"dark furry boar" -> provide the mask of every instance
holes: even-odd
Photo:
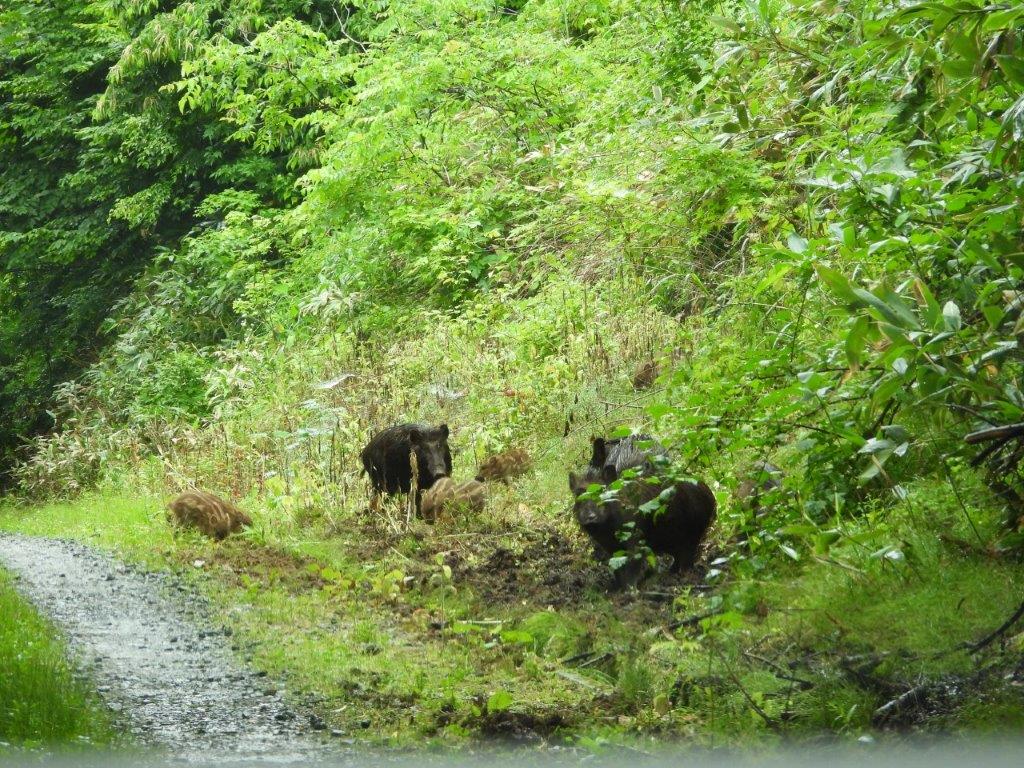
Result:
[[[452,469],[452,458],[448,443],[449,429],[445,423],[436,427],[418,424],[400,424],[388,428],[374,435],[361,453],[362,463],[375,492],[387,494],[409,493],[412,487],[413,473],[411,457],[415,453],[417,472],[416,510],[420,511],[423,492],[428,489],[440,478],[450,476]]]
[[[672,569],[678,571],[691,567],[696,559],[701,541],[716,515],[717,503],[713,494],[705,483],[672,482],[656,479],[655,458],[666,454],[658,443],[642,449],[638,444],[652,441],[643,435],[616,441],[594,440],[592,462],[582,473],[570,473],[569,484],[575,499],[574,511],[577,521],[605,558],[619,550],[631,551],[642,539],[654,553],[672,555]],[[579,498],[592,485],[606,486],[617,479],[627,469],[637,469],[640,476],[626,481],[615,497],[604,500]],[[635,569],[621,569],[616,574],[621,587],[640,576]],[[661,497],[663,509],[652,513],[642,511],[641,506]],[[625,534],[625,542],[619,538],[627,523],[633,523],[633,530]]]
[[[650,474],[654,473],[655,466],[660,460],[667,459],[667,450],[650,435],[639,434],[626,437],[608,440],[598,437],[592,439],[592,454],[589,467],[599,470],[599,475],[605,485],[616,480],[626,469],[635,469]]]
[[[523,448],[513,448],[500,453],[489,456],[480,463],[475,480],[479,482],[492,481],[499,481],[506,482],[510,479],[524,474],[532,468],[532,461],[529,455]]]
[[[173,521],[181,527],[192,527],[213,538],[221,540],[230,534],[253,524],[250,517],[232,504],[212,494],[196,490],[182,493],[168,504],[168,510]]]

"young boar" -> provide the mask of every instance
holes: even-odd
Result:
[[[517,447],[503,452],[489,456],[481,462],[475,479],[479,482],[494,481],[499,481],[507,483],[509,479],[526,474],[532,467],[531,456],[523,449]]]
[[[474,479],[459,484],[455,489],[453,496],[445,505],[445,510],[462,509],[469,512],[479,512],[483,510],[487,500],[487,493],[486,486],[481,482]]]
[[[472,480],[457,484],[449,478],[441,478],[429,489],[423,495],[421,513],[423,518],[429,522],[434,522],[443,515],[452,513],[458,510],[477,512],[481,511],[485,505],[487,499],[486,488],[480,481]]]
[[[420,513],[422,518],[428,522],[432,523],[436,521],[442,512],[444,502],[453,496],[456,487],[454,481],[449,477],[441,477],[431,487],[422,494]]]
[[[450,477],[452,469],[452,458],[448,443],[449,429],[445,423],[435,427],[418,424],[400,424],[388,428],[374,435],[361,453],[362,463],[375,492],[387,494],[409,493],[412,487],[413,472],[411,455],[415,454],[417,478],[416,510],[420,513],[423,493],[443,477]]]
[[[229,534],[251,525],[252,521],[248,515],[230,503],[212,494],[196,490],[182,493],[168,504],[168,511],[173,521],[181,527],[196,528],[206,535],[218,540],[226,538]]]
[[[646,390],[653,386],[660,373],[658,364],[653,359],[648,359],[639,365],[635,371],[632,381],[633,390],[640,391]]]

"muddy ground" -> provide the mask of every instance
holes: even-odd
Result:
[[[298,712],[288,705],[280,685],[242,667],[233,655],[231,632],[213,622],[204,602],[171,575],[138,571],[80,543],[0,534],[0,565],[14,573],[18,589],[65,632],[72,650],[106,702],[136,741],[158,748],[178,761],[228,764],[257,762],[308,763],[327,756],[337,763],[343,751],[314,714]]]

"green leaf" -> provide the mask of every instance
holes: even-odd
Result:
[[[1024,6],[1018,5],[1005,10],[993,11],[986,14],[981,27],[982,32],[990,32],[1009,29],[1015,26],[1019,19],[1024,18]]]
[[[852,366],[857,366],[862,361],[865,350],[867,337],[870,330],[870,321],[868,317],[864,315],[859,315],[856,319],[847,335],[844,347],[847,358]]]
[[[889,450],[893,447],[891,441],[884,439],[870,438],[858,452],[864,454],[874,454]]]
[[[919,330],[920,326],[919,320],[913,306],[902,296],[888,289],[882,289],[881,297],[889,308],[898,319],[896,324],[906,329]]]
[[[821,264],[815,264],[814,268],[819,277],[826,286],[839,298],[849,304],[854,304],[859,303],[857,294],[847,278],[837,271],[825,266]]]
[[[787,244],[790,250],[798,254],[802,254],[806,252],[808,248],[808,241],[804,238],[794,233],[790,233],[787,238]]]
[[[858,300],[872,309],[874,309],[877,317],[887,321],[893,325],[906,327],[899,313],[895,308],[879,297],[868,291],[857,287],[853,292]],[[908,326],[916,328],[916,324]]]
[[[629,561],[629,557],[624,555],[617,555],[609,559],[608,564],[612,571],[617,571],[626,565]]]
[[[1000,55],[995,57],[996,62],[1003,74],[1010,83],[1019,88],[1024,86],[1024,63],[1021,62],[1019,56]]]
[[[990,330],[994,330],[999,327],[1006,315],[1003,309],[997,306],[989,304],[982,307],[981,311],[989,326]]]
[[[919,279],[915,279],[914,284],[914,289],[919,298],[919,302],[923,307],[924,316],[929,326],[934,330],[944,330],[944,324],[941,310],[937,301],[926,283]]]
[[[877,407],[887,404],[890,399],[898,392],[902,391],[906,385],[902,377],[898,376],[885,376],[878,384],[872,395],[872,404]]]
[[[794,561],[799,561],[800,557],[799,553],[792,547],[788,545],[780,543],[778,546],[780,550]]]
[[[793,263],[782,263],[777,265],[763,278],[755,289],[752,295],[756,296],[773,287],[787,274],[792,270]]]
[[[488,713],[496,713],[508,710],[513,705],[514,701],[512,694],[504,690],[499,690],[494,693],[488,698],[487,705],[487,709]]]
[[[735,35],[740,35],[743,31],[742,27],[734,19],[726,17],[713,15],[709,17],[709,21],[715,26],[725,31]]]
[[[881,471],[881,465],[875,461],[871,461],[867,468],[858,476],[858,480],[863,484],[867,483],[879,475]]]
[[[639,506],[638,511],[645,515],[653,515],[659,511],[663,507],[663,503],[658,497]]]
[[[841,539],[841,534],[836,530],[823,532],[814,538],[814,550],[817,555],[826,555],[834,544]]]
[[[947,330],[955,332],[960,330],[961,326],[961,314],[958,306],[953,301],[949,301],[944,306],[942,312],[945,324]]]
[[[665,403],[652,403],[645,408],[648,415],[653,421],[657,421],[672,412],[673,408],[669,405]]]

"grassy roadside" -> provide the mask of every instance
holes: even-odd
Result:
[[[74,677],[63,647],[51,626],[36,613],[15,591],[11,577],[0,569],[0,703],[0,756],[6,749],[57,745],[68,746],[106,745],[115,739],[115,732],[107,715],[82,682]]]
[[[32,534],[69,536],[117,551],[129,559],[181,572],[210,596],[222,620],[234,629],[242,654],[318,707],[330,725],[358,738],[392,745],[432,739],[459,742],[469,736],[554,737],[586,744],[680,738],[703,744],[835,734],[841,737],[906,727],[952,731],[1011,730],[1024,724],[1020,655],[1024,640],[1019,626],[977,654],[967,653],[962,644],[986,636],[1011,614],[1024,593],[1020,566],[976,542],[990,540],[999,522],[980,495],[968,522],[943,485],[919,484],[905,509],[886,509],[850,525],[826,555],[707,589],[714,573],[650,585],[645,596],[608,595],[580,537],[566,525],[514,525],[500,509],[515,497],[514,489],[479,518],[393,534],[353,516],[344,530],[290,532],[261,525],[259,510],[254,531],[218,544],[190,535],[173,535],[156,500],[93,495],[66,504],[0,508],[0,527]],[[929,703],[881,722],[871,714],[881,705],[920,683],[928,683]],[[730,552],[727,508],[709,557]],[[716,615],[672,630],[673,622],[708,613]]]

